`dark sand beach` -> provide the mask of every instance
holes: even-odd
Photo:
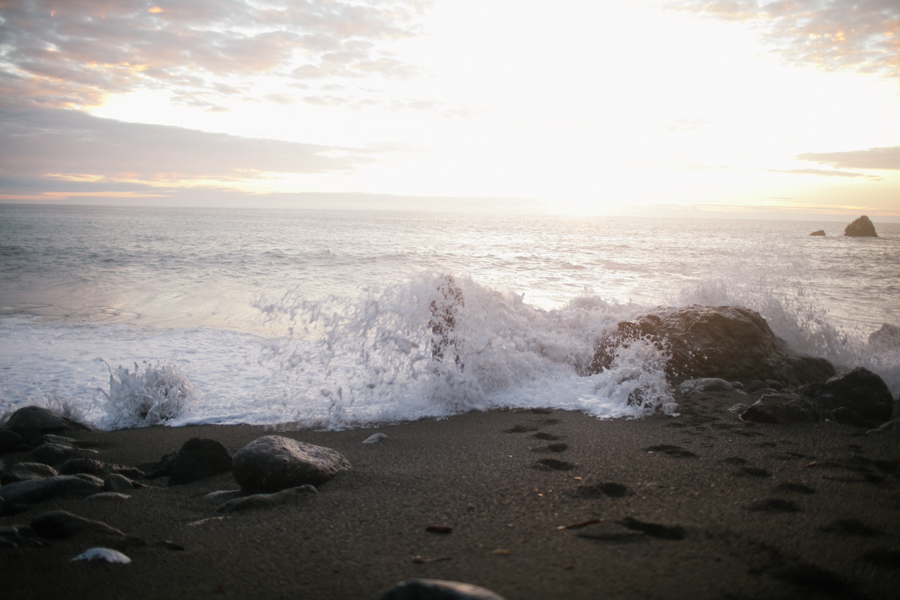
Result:
[[[679,396],[680,417],[655,416],[644,420],[600,421],[580,413],[552,410],[474,412],[442,420],[428,420],[337,432],[283,431],[274,433],[338,450],[354,467],[311,493],[281,505],[225,514],[203,496],[213,491],[239,488],[230,472],[186,485],[166,487],[167,477],[145,481],[150,487],[131,491],[129,500],[85,502],[85,493],[70,493],[0,519],[0,526],[25,525],[42,512],[61,510],[105,522],[129,537],[87,533],[43,546],[0,549],[3,597],[17,600],[33,598],[377,598],[394,583],[413,578],[447,579],[484,586],[509,600],[555,598],[895,598],[900,585],[900,434],[866,434],[864,429],[829,422],[763,425],[743,423],[727,408],[756,398],[732,392]],[[99,460],[133,466],[152,464],[193,437],[217,439],[232,453],[270,430],[252,426],[204,426],[66,433],[99,451]],[[69,560],[95,545],[120,550],[133,560],[125,565]],[[29,452],[5,454],[6,465],[32,459]],[[375,444],[361,443],[376,431],[388,436]]]

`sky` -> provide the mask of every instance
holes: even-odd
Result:
[[[139,205],[402,209],[407,210],[844,219],[866,213],[876,221],[900,221],[900,2],[893,0],[0,0],[0,202]]]

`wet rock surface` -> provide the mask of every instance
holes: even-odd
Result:
[[[243,488],[276,491],[308,484],[317,486],[325,483],[342,471],[349,470],[352,466],[341,454],[331,449],[302,442],[281,436],[263,436],[247,445],[234,456],[233,473],[236,480]]]
[[[890,420],[893,412],[893,398],[888,387],[881,377],[862,367],[858,367],[834,376],[823,383],[806,385],[799,389],[800,393],[824,411],[836,411],[841,408],[853,412],[863,419],[879,424]]]
[[[669,358],[666,367],[667,378],[674,384],[697,378],[718,378],[728,381],[751,382],[755,380],[775,380],[792,386],[823,381],[835,374],[834,367],[827,360],[801,354],[789,349],[783,341],[776,337],[761,315],[747,308],[729,306],[711,307],[695,305],[678,309],[663,309],[632,321],[619,323],[615,334],[600,343],[594,355],[591,371],[597,373],[611,365],[618,345],[628,345],[641,340],[649,341],[666,352]]]
[[[51,477],[58,475],[57,471],[48,465],[41,463],[22,462],[11,466],[5,469],[0,477],[0,484],[7,485],[18,482]]]
[[[54,433],[69,430],[91,430],[89,426],[49,410],[35,406],[28,406],[15,411],[0,428],[5,431],[10,431],[19,434],[27,441],[46,433]]]
[[[232,458],[225,447],[217,441],[209,439],[192,438],[185,443],[176,455],[172,463],[169,485],[176,485],[190,483],[232,470]]]
[[[8,505],[27,504],[33,504],[73,491],[82,491],[89,492],[102,490],[102,483],[75,476],[55,476],[39,479],[24,481],[0,487],[0,496]]]

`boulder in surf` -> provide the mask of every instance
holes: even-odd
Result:
[[[844,236],[853,237],[878,237],[873,224],[867,216],[863,215],[855,220],[846,227],[844,232]]]
[[[593,358],[591,373],[597,373],[610,366],[619,345],[629,345],[642,340],[653,344],[667,355],[666,371],[667,379],[675,385],[690,379],[713,378],[749,383],[755,380],[776,380],[787,385],[798,385],[824,381],[835,374],[835,369],[827,359],[804,355],[791,350],[784,341],[777,337],[760,314],[747,308],[732,306],[713,307],[693,305],[677,309],[662,309],[631,321],[619,323],[615,332],[600,342]]]

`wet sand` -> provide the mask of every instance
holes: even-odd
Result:
[[[144,482],[152,487],[132,491],[128,501],[84,502],[84,494],[67,495],[0,519],[0,525],[25,525],[43,511],[62,510],[104,522],[129,534],[127,539],[87,533],[40,548],[0,549],[0,569],[5,598],[233,598],[376,599],[391,585],[410,578],[450,579],[487,587],[509,600],[561,598],[894,598],[900,586],[900,434],[866,435],[863,429],[833,423],[764,425],[742,423],[726,408],[754,398],[734,393],[701,393],[679,400],[681,417],[656,416],[640,421],[599,421],[584,414],[554,410],[475,412],[442,420],[429,420],[338,432],[273,431],[251,426],[154,427],[146,429],[66,434],[98,449],[100,461],[135,466],[151,464],[193,436],[220,440],[232,454],[260,435],[274,433],[339,450],[354,468],[288,504],[223,515],[204,494],[238,487],[230,473],[182,486],[166,487],[167,477]],[[133,559],[127,566],[69,561],[94,545],[118,549]],[[6,464],[30,460],[30,453],[6,453]],[[376,431],[389,437],[371,445],[361,442]],[[447,534],[427,530],[434,525],[450,528]]]

